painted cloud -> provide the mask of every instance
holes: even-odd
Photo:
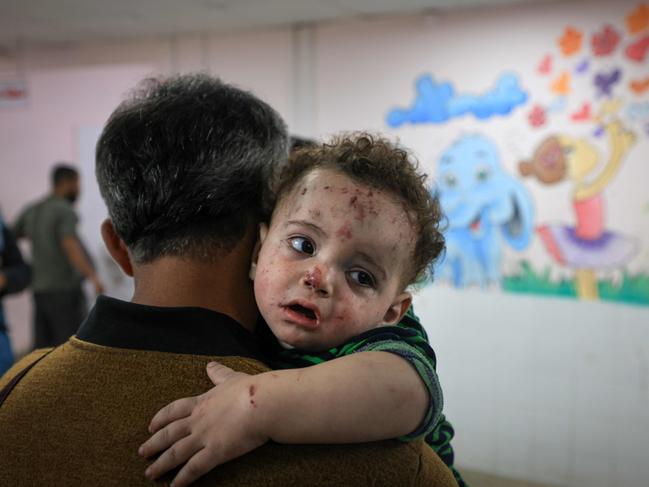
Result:
[[[388,113],[387,122],[391,127],[398,127],[406,123],[418,124],[425,123],[444,123],[451,119],[469,114],[473,114],[476,118],[484,120],[496,115],[507,115],[517,106],[525,103],[528,98],[527,93],[521,89],[517,75],[505,73],[498,79],[494,88],[481,95],[463,94],[456,94],[453,85],[449,82],[437,83],[431,75],[423,75],[416,81],[416,99],[410,108],[395,108]]]

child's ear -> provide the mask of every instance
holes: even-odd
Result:
[[[249,271],[249,278],[254,281],[256,273],[257,264],[259,253],[261,246],[267,235],[268,231],[268,225],[262,222],[259,226],[259,235],[256,243],[253,249],[253,255],[252,253],[251,263]]]
[[[399,323],[407,311],[411,304],[412,300],[412,294],[405,292],[396,297],[390,307],[386,312],[383,318],[383,325],[395,325]]]

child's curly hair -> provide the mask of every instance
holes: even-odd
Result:
[[[431,265],[444,250],[445,240],[438,226],[442,216],[438,201],[430,192],[426,186],[426,174],[419,172],[417,160],[405,150],[382,137],[365,132],[355,132],[336,136],[328,143],[303,145],[292,152],[288,162],[276,177],[273,185],[272,200],[268,202],[270,210],[297,186],[304,176],[316,169],[330,169],[335,170],[370,188],[387,191],[395,196],[402,203],[417,237],[410,268],[404,275],[405,286],[432,277]]]

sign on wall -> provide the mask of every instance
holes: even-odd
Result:
[[[28,93],[25,80],[11,80],[0,80],[0,108],[8,108],[12,107],[23,106],[27,103]]]

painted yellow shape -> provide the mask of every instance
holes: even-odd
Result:
[[[589,198],[601,193],[614,177],[618,171],[627,153],[636,140],[635,134],[624,127],[619,120],[615,119],[607,124],[605,128],[609,138],[610,155],[608,160],[601,171],[595,178],[589,177],[599,164],[600,156],[596,147],[584,138],[577,139],[563,135],[557,137],[566,157],[568,168],[568,175],[575,184],[574,198],[578,200]]]
[[[599,111],[599,117],[603,118],[616,115],[620,110],[622,106],[622,100],[618,98],[612,98],[614,99],[607,100],[601,103]]]
[[[575,282],[577,295],[579,299],[586,300],[597,300],[599,297],[597,285],[596,275],[594,271],[589,269],[578,269],[575,273]]]

